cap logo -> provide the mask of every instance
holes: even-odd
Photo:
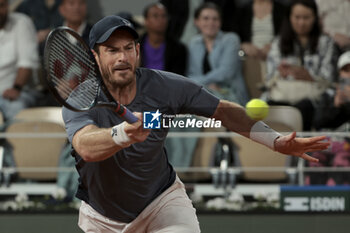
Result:
[[[122,19],[123,23],[127,26],[132,26],[130,22],[124,19]]]

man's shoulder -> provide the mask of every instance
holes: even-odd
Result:
[[[30,17],[22,13],[14,12],[13,12],[9,14],[8,19],[7,26],[5,27],[8,27],[12,29],[17,28],[23,28],[23,27],[27,29],[28,28],[34,28],[32,21]]]
[[[15,12],[13,12],[9,14],[9,19],[15,22],[29,22],[27,21],[31,22],[31,18],[25,14],[23,13]]]

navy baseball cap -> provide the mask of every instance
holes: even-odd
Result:
[[[97,22],[92,28],[89,35],[89,45],[92,50],[96,44],[102,43],[108,40],[108,39],[111,35],[116,29],[125,29],[130,32],[132,36],[136,39],[140,38],[138,34],[131,23],[127,20],[121,17],[113,15],[109,16],[107,16]]]

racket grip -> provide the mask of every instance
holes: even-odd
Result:
[[[137,122],[138,120],[138,118],[129,110],[125,107],[124,106],[120,106],[121,114],[120,114],[127,122],[131,124]]]

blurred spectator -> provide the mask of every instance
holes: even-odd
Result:
[[[241,41],[241,47],[245,54],[251,57],[257,58],[265,60],[269,51],[273,38],[278,35],[281,27],[281,24],[285,15],[285,10],[286,6],[280,3],[276,0],[254,0],[242,6],[238,11],[239,24],[238,29],[238,33],[240,37]]]
[[[60,3],[58,7],[58,11],[62,18],[61,22],[56,26],[65,26],[70,28],[78,33],[88,45],[89,39],[89,34],[92,26],[87,22],[87,5],[86,0],[59,0]],[[54,98],[52,94],[50,94],[46,86],[47,85],[42,85],[41,90],[43,94],[38,104],[42,106],[56,106],[60,105]],[[41,79],[44,79],[46,74],[44,73],[46,72],[42,67],[40,75],[41,83],[42,84],[46,83]]]
[[[315,128],[318,130],[342,130],[344,124],[348,123],[350,119],[350,51],[341,54],[338,60],[339,81],[335,92],[329,91],[323,95],[322,104],[317,110],[315,114]],[[331,139],[331,145],[330,150],[315,152],[312,155],[321,161],[318,163],[309,163],[310,167],[350,167],[350,138],[347,137],[343,139],[339,138],[335,139]],[[316,185],[315,184],[332,186],[337,185],[350,184],[349,173],[332,172],[334,173],[318,172],[313,172],[306,175],[306,184]]]
[[[319,17],[320,17],[324,32],[328,33],[335,41],[341,50],[341,51],[345,51],[350,49],[350,1],[348,0],[331,0],[333,1],[325,0],[316,0],[319,10]]]
[[[350,98],[350,51],[348,51],[341,55],[341,56],[338,61],[339,77],[339,84],[336,93],[335,97],[334,102],[335,107],[341,107],[347,104],[349,104]],[[347,106],[350,107],[350,105]]]
[[[183,75],[185,74],[187,62],[187,49],[182,43],[171,37],[166,35],[168,23],[168,18],[167,9],[160,3],[153,3],[145,7],[144,12],[144,25],[147,32],[140,38],[141,52],[141,66],[144,67],[168,71]]]
[[[176,38],[183,43],[187,45],[193,36],[197,34],[197,31],[195,26],[193,20],[194,11],[204,2],[213,2],[219,6],[223,9],[222,16],[222,30],[227,31],[236,31],[237,26],[236,25],[237,20],[236,17],[236,0],[160,0],[161,3],[167,7],[170,18],[168,32],[171,37]]]
[[[89,43],[89,34],[92,26],[91,25],[87,23],[87,7],[86,0],[61,0],[61,3],[59,7],[59,11],[63,18],[64,18],[63,25],[68,27],[72,29],[78,33],[88,45]]]
[[[308,167],[333,167],[337,168],[342,167],[350,167],[350,138],[346,138],[343,140],[332,140],[330,149],[326,151],[319,151],[312,153],[312,156],[319,159],[318,163],[307,162]],[[350,174],[347,172],[311,172],[305,174],[305,185],[325,185],[329,186],[342,185],[350,185]]]
[[[87,5],[86,0],[61,0],[61,3],[59,7],[59,11],[64,19],[63,26],[67,26],[77,32],[83,39],[89,45],[89,34],[92,27],[87,21]],[[77,189],[78,185],[77,181],[78,177],[78,172],[67,173],[69,172],[59,172],[57,176],[57,186],[65,189],[69,200],[73,199],[75,193]],[[59,167],[75,167],[75,161],[71,155],[71,146],[68,142],[67,145],[63,149],[60,158]]]
[[[206,2],[202,4],[195,12],[195,23],[200,32],[200,34],[194,37],[191,41],[189,47],[189,54],[188,77],[194,81],[204,86],[218,97],[244,104],[248,101],[248,94],[241,71],[241,65],[238,53],[240,46],[240,42],[238,36],[234,33],[231,32],[225,33],[220,30],[221,24],[221,12],[218,6],[213,3]]]
[[[319,130],[327,128],[330,129],[334,129],[339,127],[350,120],[350,51],[344,53],[339,57],[338,64],[339,75],[337,87],[335,92],[328,91],[330,92],[325,93],[322,100],[324,101],[320,107],[315,115],[315,128]]]
[[[41,56],[43,55],[44,47],[46,38],[50,31],[54,28],[62,24],[63,19],[58,10],[61,0],[23,0],[21,4],[17,7],[16,11],[23,13],[29,16],[33,20],[37,33],[37,37],[39,44],[39,51]]]
[[[31,20],[26,15],[19,13],[9,13],[9,9],[8,0],[0,0],[0,85],[0,91],[1,95],[0,100],[0,109],[4,116],[5,120],[11,120],[20,110],[36,104],[37,97],[36,92],[33,88],[29,87],[33,74],[39,63],[38,51],[38,47],[35,28]]]
[[[314,110],[321,95],[327,87],[327,83],[332,82],[335,74],[335,63],[337,56],[333,40],[328,35],[322,34],[317,15],[317,6],[314,0],[294,0],[291,4],[287,11],[287,17],[281,30],[280,36],[273,41],[270,51],[268,55],[267,64],[268,76],[267,74],[268,99],[270,104],[286,104],[295,106],[301,111],[303,118],[304,130],[311,130]]]
[[[141,66],[149,68],[158,69],[173,72],[182,75],[184,75],[186,71],[187,61],[187,48],[180,42],[177,39],[167,35],[168,19],[168,15],[167,10],[163,4],[159,3],[151,3],[144,8],[144,25],[146,32],[140,39]],[[197,139],[169,138],[165,141],[169,160],[174,166],[187,167],[191,164],[192,155],[196,145]],[[192,129],[172,128],[170,132],[182,131],[193,131]]]

